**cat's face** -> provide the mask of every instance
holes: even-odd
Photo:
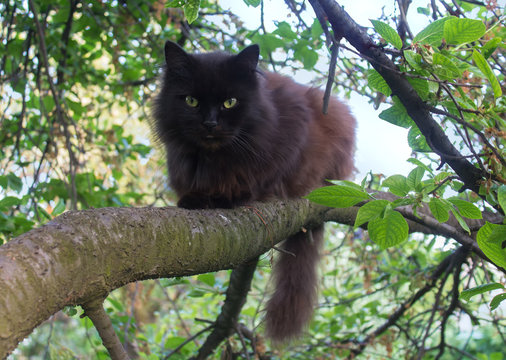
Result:
[[[165,115],[163,119],[159,119],[159,128],[169,136],[176,136],[198,147],[213,151],[239,140],[251,125],[251,114],[255,112],[254,106],[258,85],[256,70],[258,59],[258,47],[254,45],[247,48],[237,55],[231,55],[220,53],[215,53],[192,55],[188,54],[177,45],[168,41],[165,46],[166,67],[164,87],[158,99],[159,105],[163,106]]]

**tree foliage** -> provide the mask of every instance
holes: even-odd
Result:
[[[163,43],[169,38],[191,51],[224,50],[234,52],[251,43],[259,43],[264,68],[289,74],[310,71],[317,85],[326,84],[342,97],[356,93],[367,98],[381,119],[408,130],[407,141],[412,150],[410,172],[383,177],[380,169],[372,169],[366,178],[340,182],[307,195],[310,200],[327,206],[353,209],[355,214],[348,226],[330,224],[323,258],[321,300],[306,337],[281,349],[272,347],[262,336],[262,310],[273,252],[262,256],[251,290],[232,335],[214,351],[217,358],[377,358],[450,359],[458,357],[476,359],[502,359],[504,342],[504,276],[506,265],[506,192],[505,47],[504,10],[494,1],[432,1],[413,10],[411,1],[398,0],[394,11],[359,27],[335,1],[283,1],[290,16],[282,16],[273,24],[266,23],[263,1],[243,1],[252,9],[259,10],[258,28],[249,29],[238,16],[211,0],[80,1],[4,0],[0,4],[0,146],[0,245],[53,219],[65,211],[110,207],[160,206],[173,204],[174,197],[167,185],[162,151],[149,139],[150,98],[156,90],[156,78],[163,61]],[[188,358],[197,354],[220,311],[229,280],[224,272],[132,283],[109,294],[104,305],[114,329],[130,358]],[[88,317],[80,317],[81,307],[70,307],[52,317],[17,348],[12,358],[109,358]],[[425,20],[419,31],[412,31],[411,13]],[[410,234],[414,223],[420,233]]]

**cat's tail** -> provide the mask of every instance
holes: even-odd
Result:
[[[314,308],[316,304],[318,292],[318,277],[317,266],[320,255],[319,253],[323,237],[323,225],[309,232],[300,232],[285,241],[284,248],[285,252],[281,252],[273,269],[274,291],[266,306],[266,334],[274,343],[281,343],[289,341],[301,335],[305,328],[311,320]]]

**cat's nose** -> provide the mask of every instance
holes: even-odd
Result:
[[[218,125],[217,121],[209,119],[209,120],[204,121],[202,124],[206,129],[210,131]]]

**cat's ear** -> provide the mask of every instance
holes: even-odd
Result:
[[[166,63],[168,67],[180,67],[186,64],[188,64],[189,60],[189,56],[178,44],[168,40],[165,44],[165,57]]]
[[[235,62],[243,66],[246,66],[250,70],[254,71],[257,67],[259,58],[259,46],[256,44],[249,46],[242,50],[239,54],[235,56]]]

